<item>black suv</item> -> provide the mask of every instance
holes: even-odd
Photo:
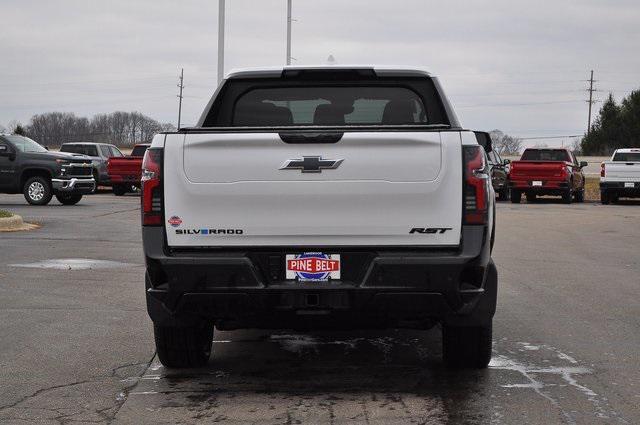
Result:
[[[33,205],[47,205],[54,195],[63,205],[73,205],[78,203],[84,194],[91,193],[95,187],[95,181],[92,174],[93,169],[91,160],[87,157],[61,153],[50,152],[36,142],[26,137],[15,135],[0,135],[0,193],[14,194],[23,193],[26,200]]]

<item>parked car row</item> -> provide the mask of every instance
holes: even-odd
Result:
[[[115,195],[122,195],[140,186],[142,159],[149,144],[136,145],[130,156],[125,156],[115,145],[100,143],[66,143],[62,145],[59,152],[53,152],[27,137],[16,135],[0,134],[0,193],[15,194],[22,193],[29,204],[36,205],[47,205],[54,196],[64,205],[73,205],[78,203],[84,195],[94,193],[98,186],[112,186]]]
[[[497,152],[492,149],[490,135],[485,132],[475,132],[478,143],[485,148],[493,187],[499,201],[511,199],[512,203],[520,203],[523,194],[529,202],[534,202],[538,196],[560,196],[565,203],[584,202],[586,178],[582,169],[588,165],[584,160],[579,162],[573,152],[565,148],[527,148],[518,161],[503,160]],[[601,164],[600,182],[601,202],[606,205],[617,202],[620,197],[640,198],[640,148],[617,149],[609,160]]]

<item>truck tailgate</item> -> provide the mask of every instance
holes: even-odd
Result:
[[[108,159],[108,171],[109,175],[125,175],[140,176],[141,174],[142,157],[113,157]]]
[[[625,181],[640,181],[640,162],[630,162],[612,161],[604,162],[606,171],[606,179],[612,180]]]
[[[224,132],[168,135],[165,143],[164,172],[165,217],[173,223],[166,226],[168,245],[174,247],[275,246],[345,246],[356,245],[379,246],[457,246],[460,242],[461,224],[462,178],[460,133],[456,132],[346,132],[338,143],[289,144],[282,141],[278,133]],[[309,173],[299,169],[281,169],[289,160],[303,160],[305,157],[319,157],[323,160],[341,160],[336,168]],[[447,229],[431,233],[410,231],[414,228]]]
[[[523,179],[533,180],[537,179],[542,180],[563,178],[563,170],[567,165],[563,162],[551,161],[547,162],[543,161],[521,161],[514,161],[511,163],[510,178],[514,180]]]

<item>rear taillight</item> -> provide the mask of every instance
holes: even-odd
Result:
[[[142,225],[147,226],[158,226],[162,224],[163,193],[162,188],[162,172],[163,148],[149,148],[145,153],[142,165],[142,176],[141,180],[142,192],[141,202],[142,210]]]
[[[602,162],[601,167],[600,176],[604,178],[606,173],[605,166],[604,162],[603,164]]]
[[[489,171],[483,148],[480,146],[463,146],[464,176],[464,212],[463,221],[467,224],[486,224],[488,220],[489,196],[489,183],[490,185]]]

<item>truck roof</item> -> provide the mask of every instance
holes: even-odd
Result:
[[[616,149],[614,153],[640,153],[640,148],[622,148],[620,149]]]
[[[259,78],[280,77],[285,71],[320,70],[370,70],[379,76],[423,76],[432,77],[433,75],[424,69],[417,67],[395,66],[350,65],[310,65],[306,66],[288,66],[270,67],[248,68],[233,69],[226,75],[226,79]]]
[[[569,148],[555,147],[527,147],[529,148],[525,148],[525,150],[536,150],[555,151],[569,151]]]

